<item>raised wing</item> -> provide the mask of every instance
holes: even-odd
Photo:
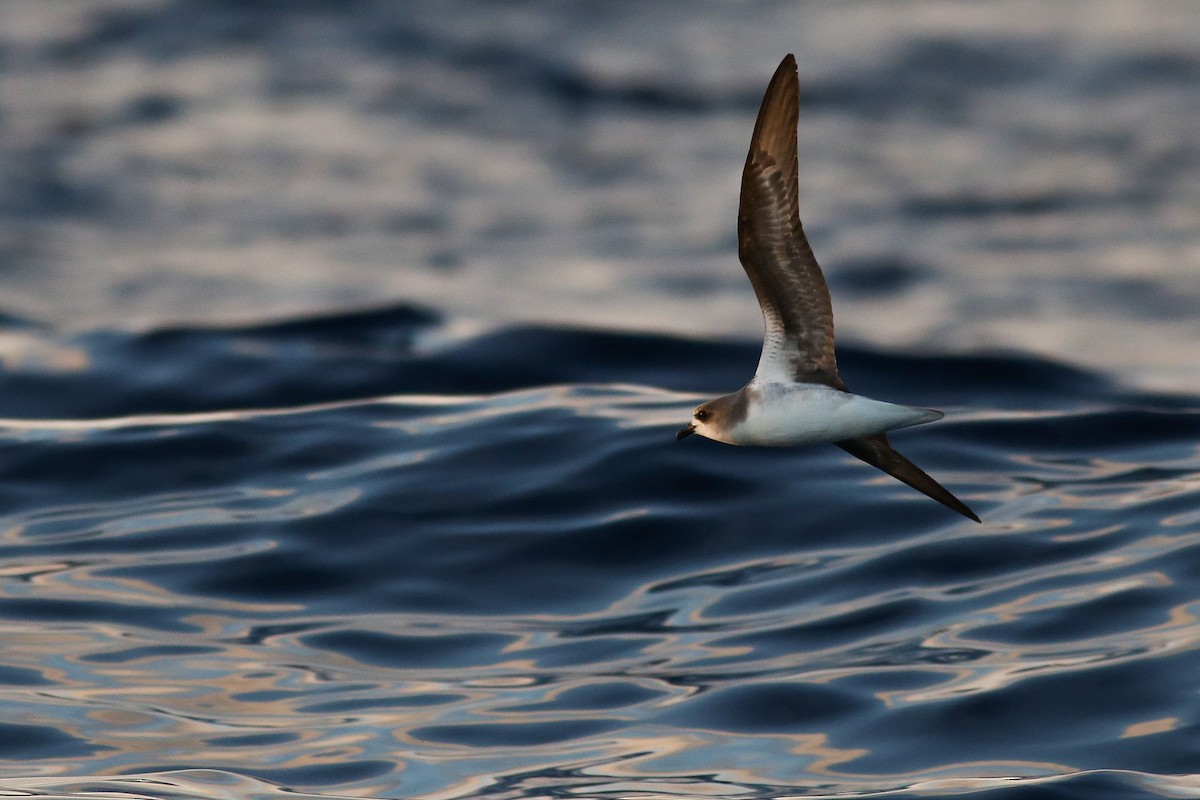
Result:
[[[797,158],[798,85],[796,59],[789,53],[782,61],[768,86],[756,122],[742,180],[738,227],[739,256],[757,296],[765,322],[764,344],[755,378],[765,381],[821,383],[845,389],[837,373],[832,308],[827,285],[802,228],[798,213]]]

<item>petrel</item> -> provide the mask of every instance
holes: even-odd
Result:
[[[796,61],[791,53],[782,60],[768,86],[758,114],[742,178],[738,223],[739,258],[753,287],[764,317],[765,331],[760,360],[752,380],[739,391],[701,404],[694,411],[691,422],[677,433],[677,440],[694,433],[732,445],[787,446],[830,442],[968,518],[981,521],[971,509],[890,445],[885,431],[933,422],[945,416],[939,411],[884,402],[851,393],[837,372],[830,293],[799,220],[797,166],[798,84]]]

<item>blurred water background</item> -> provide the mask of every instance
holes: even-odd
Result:
[[[0,14],[0,795],[171,798],[911,797],[1200,797],[1200,269],[1200,6],[1186,0],[723,2],[487,0],[3,0]],[[947,410],[946,421],[894,436],[895,443],[984,516],[976,526],[831,447],[768,452],[672,438],[697,398],[738,388],[754,368],[761,319],[734,252],[737,187],[755,110],[772,69],[790,51],[801,65],[801,215],[834,292],[844,379],[863,394]]]

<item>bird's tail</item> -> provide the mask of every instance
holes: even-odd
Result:
[[[907,410],[910,414],[898,424],[890,426],[887,430],[891,430],[925,424],[940,420],[945,416],[943,412],[936,410],[919,407],[898,405],[895,408]]]
[[[935,480],[907,459],[891,446],[885,434],[880,434],[835,442],[839,447],[855,457],[883,471],[949,508],[976,522],[982,521],[971,509]]]

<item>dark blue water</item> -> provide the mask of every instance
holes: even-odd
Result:
[[[524,326],[442,341],[437,314],[401,307],[238,328],[173,328],[141,333],[40,334],[50,347],[79,354],[72,369],[9,368],[0,380],[0,410],[6,422],[1,478],[2,761],[13,786],[39,787],[15,776],[151,774],[154,784],[92,783],[156,796],[258,796],[283,786],[326,795],[539,797],[549,794],[756,797],[811,794],[985,790],[996,797],[1115,797],[1196,789],[1195,771],[1200,574],[1200,400],[1138,393],[1068,366],[1020,356],[909,356],[845,347],[842,372],[862,392],[950,410],[947,421],[895,436],[896,444],[975,507],[986,522],[979,527],[831,448],[746,449],[673,438],[698,392],[732,388],[755,362],[756,343]],[[44,785],[77,794],[79,778]]]
[[[0,794],[25,797],[244,800],[251,798],[741,798],[966,796],[1002,800],[1200,796],[1200,275],[1199,6],[1180,2],[857,0],[834,3],[409,0],[6,0],[0,4]],[[801,214],[833,290],[842,376],[858,393],[947,411],[945,421],[894,434],[893,443],[981,514],[978,526],[831,446],[769,451],[673,437],[698,400],[739,388],[755,367],[760,320],[734,252],[738,175],[764,82],[787,51],[801,64]]]

